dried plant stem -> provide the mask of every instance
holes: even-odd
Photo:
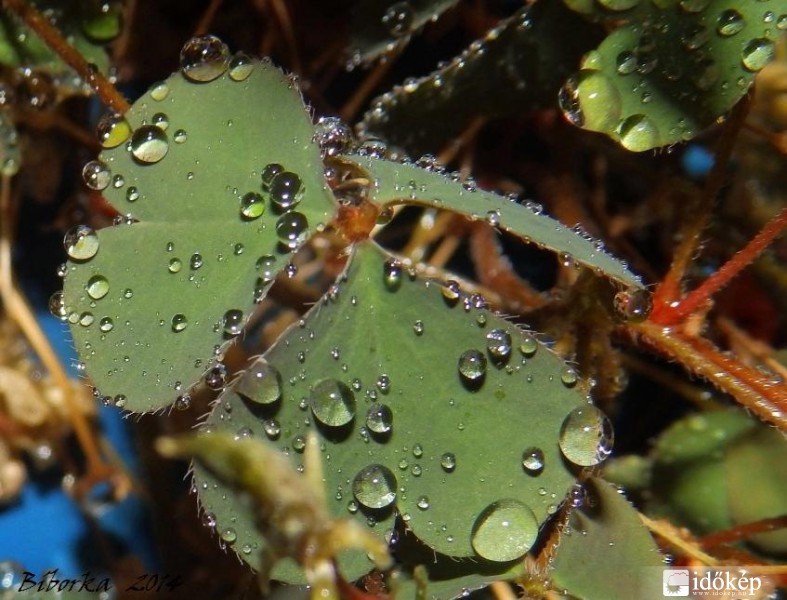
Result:
[[[90,86],[104,103],[117,113],[123,114],[128,111],[130,105],[111,83],[86,60],[51,24],[47,18],[31,5],[24,0],[4,0],[4,6],[18,15],[20,19],[42,39],[44,43],[78,74],[80,78]]]
[[[748,114],[751,103],[750,96],[742,99],[733,110],[730,118],[726,124],[719,140],[715,154],[715,161],[696,206],[689,211],[690,219],[684,226],[681,235],[682,241],[676,250],[669,270],[654,294],[654,309],[652,317],[657,317],[662,310],[668,310],[671,303],[680,296],[681,282],[699,247],[702,234],[708,223],[717,196],[725,181],[727,168],[736,140]]]
[[[783,431],[787,431],[787,385],[767,377],[757,370],[743,365],[739,361],[724,354],[706,340],[688,336],[678,331],[646,321],[642,323],[628,325],[629,332],[639,342],[652,347],[665,356],[680,363],[690,371],[706,379],[719,389],[733,396],[741,404],[763,420],[775,424]]]
[[[11,254],[13,241],[11,211],[11,177],[4,174],[0,180],[0,296],[7,314],[18,326],[38,356],[56,384],[62,391],[71,424],[85,455],[90,475],[104,477],[113,471],[102,459],[97,442],[76,400],[71,382],[36,319],[26,300],[15,286],[12,275]]]
[[[403,46],[399,46],[387,56],[385,61],[381,61],[369,74],[357,88],[350,99],[345,103],[340,112],[340,117],[345,121],[352,121],[355,117],[363,104],[371,93],[388,73],[401,53]]]
[[[284,40],[289,52],[290,64],[291,69],[296,73],[302,73],[302,69],[298,45],[292,21],[287,7],[287,3],[282,0],[268,0],[283,33]]]
[[[651,519],[640,512],[639,516],[644,525],[652,532],[678,550],[684,555],[694,559],[702,563],[707,566],[715,566],[719,564],[718,560],[712,556],[704,552],[694,543],[682,537],[676,527],[667,521]]]
[[[671,325],[681,322],[701,308],[714,294],[725,286],[748,265],[752,263],[782,232],[787,226],[787,208],[785,208],[767,224],[743,249],[738,252],[717,271],[709,277],[697,288],[688,294],[675,305],[671,306],[655,315],[651,316],[651,321],[663,325]]]
[[[204,35],[209,32],[210,27],[224,0],[211,0],[211,2],[203,13],[194,31],[194,36]]]

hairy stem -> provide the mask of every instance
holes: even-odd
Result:
[[[30,29],[34,31],[47,45],[54,52],[79,75],[81,79],[89,85],[106,105],[119,114],[124,114],[130,107],[129,103],[105,77],[75,49],[49,21],[44,15],[24,0],[4,0],[4,6],[18,15]]]

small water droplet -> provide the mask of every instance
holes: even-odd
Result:
[[[225,543],[231,544],[235,542],[237,538],[237,534],[233,528],[225,528],[221,533],[221,538]]]
[[[456,458],[454,454],[450,452],[447,452],[441,455],[440,463],[443,470],[450,473],[454,471],[456,467]]]
[[[131,154],[138,163],[143,164],[154,164],[162,160],[167,153],[169,148],[168,139],[166,133],[161,129],[153,125],[144,125],[135,130],[131,138],[130,147]]]
[[[470,349],[461,354],[458,361],[458,370],[464,381],[471,383],[476,383],[482,381],[486,374],[487,360],[484,354],[474,349]]]
[[[250,75],[254,69],[254,63],[250,57],[244,53],[239,52],[232,57],[229,64],[229,77],[234,81],[238,82],[246,80]]]
[[[278,439],[281,433],[281,428],[280,423],[275,419],[271,418],[263,421],[263,429],[267,437],[272,440]]]
[[[745,27],[745,21],[741,13],[734,9],[728,9],[723,11],[718,15],[716,31],[720,35],[726,37],[732,36],[742,31]]]
[[[383,266],[383,281],[387,289],[393,292],[399,289],[402,283],[403,271],[401,264],[396,260],[392,258],[386,260]]]
[[[51,314],[61,320],[66,320],[68,315],[68,310],[65,304],[65,300],[63,291],[56,291],[51,295],[49,302],[49,309]]]
[[[396,38],[404,37],[412,32],[415,21],[415,11],[408,1],[401,1],[394,3],[387,8],[382,17],[382,23],[390,35]]]
[[[441,288],[441,292],[444,298],[449,305],[454,305],[458,300],[461,294],[461,290],[460,286],[457,281],[451,280],[447,280]]]
[[[113,320],[109,317],[103,317],[99,322],[99,327],[100,331],[106,333],[112,330],[114,326]]]
[[[617,129],[617,133],[620,139],[620,143],[627,149],[634,152],[640,152],[652,149],[660,144],[660,133],[654,122],[650,118],[643,114],[635,114],[621,121]]]
[[[615,294],[613,303],[616,314],[623,320],[636,323],[641,322],[647,319],[650,313],[652,306],[651,295],[647,290],[641,289],[634,289],[630,290],[624,290]]]
[[[180,54],[180,64],[183,75],[190,81],[202,83],[212,81],[219,77],[227,70],[229,61],[229,49],[218,37],[211,35],[204,35],[190,39],[183,47]]]
[[[190,394],[182,394],[177,397],[174,403],[174,408],[179,411],[185,411],[189,409],[191,405],[192,400]]]
[[[140,195],[138,189],[134,186],[132,186],[127,189],[126,194],[126,200],[129,202],[134,202],[138,200]]]
[[[207,371],[205,375],[205,382],[207,387],[212,390],[219,390],[223,388],[226,383],[228,373],[225,365],[219,363]]]
[[[536,540],[538,532],[538,522],[531,508],[519,501],[511,499],[501,499],[487,506],[479,515],[473,525],[471,536],[471,544],[476,553],[487,560],[499,562],[506,562],[518,559],[530,549]]]
[[[393,414],[389,406],[381,403],[373,403],[369,408],[367,413],[366,422],[368,429],[374,433],[381,434],[386,434],[390,432],[392,428]]]
[[[237,309],[231,309],[226,311],[222,319],[222,327],[225,334],[229,336],[234,336],[240,334],[243,328],[244,322],[244,316],[242,311]]]
[[[172,258],[168,263],[168,268],[169,272],[174,273],[178,273],[182,268],[182,261],[178,258]]]
[[[420,510],[424,511],[429,509],[430,507],[430,501],[428,497],[424,495],[425,496],[420,496],[417,501],[417,506]]]
[[[299,212],[292,211],[284,214],[277,220],[276,227],[276,233],[281,243],[290,249],[296,249],[306,238],[308,231],[308,222],[306,216]]]
[[[493,329],[487,333],[486,337],[487,343],[487,350],[495,363],[501,364],[506,362],[510,358],[512,347],[512,339],[510,334],[506,331],[502,329]]]
[[[530,447],[525,449],[522,456],[522,465],[526,472],[531,475],[538,475],[543,471],[545,464],[545,459],[543,451],[537,447]]]
[[[113,402],[115,407],[119,408],[123,408],[126,406],[127,400],[126,396],[121,394],[115,396]]]
[[[126,141],[131,136],[131,128],[128,122],[123,116],[114,114],[106,114],[99,122],[97,128],[97,135],[103,148],[110,149],[118,146]]]
[[[567,387],[572,387],[576,384],[578,380],[578,376],[576,371],[572,368],[568,366],[564,366],[561,372],[560,378],[563,384]]]
[[[246,372],[240,377],[235,385],[235,391],[248,400],[259,404],[268,405],[275,403],[281,398],[282,388],[282,377],[279,371],[264,359],[260,358],[252,364]]]
[[[64,247],[69,257],[75,261],[85,261],[94,257],[98,251],[99,247],[99,240],[95,231],[91,228],[85,225],[77,225],[69,230],[64,237]]]
[[[173,332],[180,332],[186,329],[188,322],[186,316],[182,314],[175,314],[171,320],[171,327]]]
[[[94,300],[98,300],[106,296],[110,288],[107,278],[102,275],[94,275],[87,281],[86,290],[89,296]]]
[[[570,412],[562,424],[558,441],[561,450],[566,459],[580,466],[593,466],[605,460],[612,453],[613,439],[613,433],[610,421],[599,409],[591,405],[585,405],[577,408]]]
[[[262,189],[264,191],[269,191],[271,183],[274,177],[280,173],[284,172],[284,167],[277,163],[269,163],[263,168],[261,173]]]
[[[240,212],[243,217],[250,220],[255,219],[263,215],[265,211],[265,203],[263,198],[260,194],[253,192],[248,192],[241,197],[240,202]]]
[[[424,325],[423,321],[419,320],[416,320],[413,324],[413,329],[414,333],[418,336],[422,335],[424,331]]]
[[[389,507],[395,500],[396,496],[397,483],[394,474],[385,466],[378,464],[373,464],[366,467],[357,473],[352,482],[352,492],[358,503],[370,509],[381,509]]]
[[[313,386],[310,395],[310,406],[315,418],[320,422],[329,427],[341,427],[351,422],[355,416],[356,404],[354,394],[350,388],[340,381],[333,379],[324,379]]]
[[[149,91],[150,95],[155,101],[159,102],[165,100],[168,96],[170,91],[169,87],[166,82],[158,82],[151,87]]]

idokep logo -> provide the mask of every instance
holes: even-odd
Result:
[[[666,597],[688,597],[690,593],[690,573],[688,569],[665,569],[663,572],[663,595]]]

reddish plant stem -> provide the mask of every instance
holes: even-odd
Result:
[[[708,548],[724,544],[731,544],[748,538],[756,534],[778,530],[787,528],[787,515],[768,518],[736,526],[722,531],[709,534],[701,538],[700,542],[703,547]]]
[[[680,296],[680,285],[688,267],[695,255],[700,244],[701,235],[707,224],[717,196],[725,181],[727,166],[740,130],[744,123],[751,104],[749,96],[742,99],[733,110],[730,118],[725,126],[717,145],[714,164],[707,178],[699,200],[690,210],[690,220],[684,224],[681,233],[681,242],[675,252],[670,269],[654,293],[652,318],[657,316],[663,311],[669,311],[670,304]]]
[[[652,316],[650,321],[662,325],[672,325],[680,322],[695,312],[717,292],[725,286],[748,265],[756,259],[780,234],[787,225],[787,208],[783,208],[779,214],[768,222],[765,226],[748,244],[698,287],[683,298],[677,305],[669,307]]]
[[[18,15],[21,20],[43,40],[46,45],[77,73],[95,92],[100,99],[111,109],[120,114],[127,112],[130,106],[126,100],[108,80],[71,45],[49,21],[44,15],[24,0],[4,0],[4,6]]]
[[[689,337],[678,331],[647,321],[638,324],[632,323],[627,325],[627,329],[634,339],[651,347],[670,359],[680,362],[686,369],[706,379],[719,389],[735,397],[738,402],[763,420],[775,424],[783,431],[787,431],[787,385],[776,380],[767,378],[758,370],[748,367],[725,355],[706,340]]]

